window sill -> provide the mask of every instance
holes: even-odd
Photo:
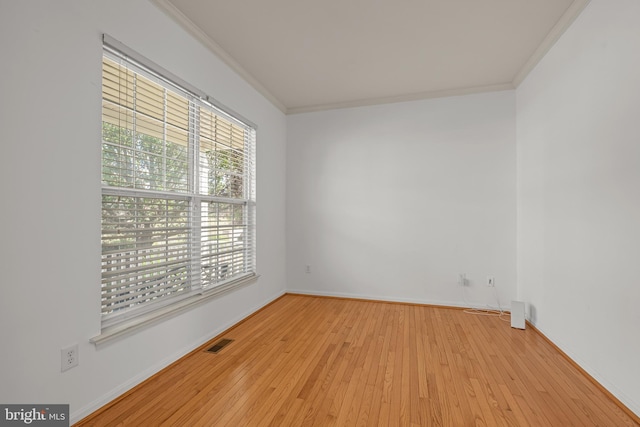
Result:
[[[159,309],[103,329],[100,334],[89,340],[97,347],[123,337],[187,310],[212,298],[226,292],[256,281],[260,277],[254,273],[250,275],[242,277],[228,283],[209,289],[170,305]]]

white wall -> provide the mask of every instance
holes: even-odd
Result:
[[[285,171],[286,117],[151,4],[141,0],[81,0],[33,1],[1,1],[0,6],[0,53],[2,60],[0,87],[0,183],[2,198],[0,324],[0,403],[70,403],[74,422],[285,291]],[[261,276],[258,282],[216,298],[195,309],[96,350],[88,340],[100,332],[100,200],[101,34],[106,32],[258,124],[258,269]],[[60,373],[60,348],[78,342],[80,365],[64,373]]]
[[[517,98],[518,298],[529,302],[530,318],[539,328],[633,410],[640,414],[640,371],[636,368],[640,345],[635,329],[640,322],[639,254],[640,183],[640,101],[639,3],[635,0],[594,0],[516,92],[503,92],[297,115],[287,118],[147,1],[35,0],[27,2],[0,2],[0,53],[3,59],[0,82],[0,192],[3,196],[0,247],[2,266],[0,274],[0,403],[70,403],[74,422],[283,292],[287,278],[289,289],[296,291],[458,305],[465,303],[462,291],[455,283],[457,272],[467,273],[466,301],[477,305],[496,304],[492,292],[483,285],[486,275],[494,275],[503,305],[516,296],[516,94]],[[259,281],[98,350],[87,341],[99,332],[100,223],[100,35],[105,31],[258,124],[258,257]],[[80,366],[60,374],[60,348],[76,342],[80,345]],[[285,271],[285,232],[288,245]],[[285,229],[285,184],[287,196]]]
[[[294,115],[288,117],[287,184],[287,256],[288,290],[301,292],[449,305],[465,305],[465,300],[479,306],[496,305],[495,293],[485,285],[487,275],[495,275],[501,303],[507,305],[516,294],[516,195],[515,92],[502,92]],[[466,273],[470,285],[464,290],[456,284],[458,272]],[[306,264],[311,266],[311,274],[305,272]]]
[[[594,0],[517,90],[518,186],[518,261],[519,297],[528,302],[531,320],[537,327],[636,413],[640,414],[640,371],[638,367],[640,311],[640,101],[640,3],[636,0]]]

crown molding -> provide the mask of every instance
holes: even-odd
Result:
[[[542,42],[515,76],[512,82],[514,87],[518,87],[554,45],[590,2],[592,0],[574,0],[564,13],[552,28]]]
[[[281,101],[272,94],[219,45],[207,35],[192,21],[171,3],[167,0],[149,0],[154,4],[163,12],[177,23],[198,41],[211,51],[228,66],[283,113],[287,114],[287,108]]]
[[[574,0],[546,36],[542,42],[517,73],[510,83],[506,83],[473,87],[449,89],[385,97],[381,97],[340,102],[287,108],[284,104],[247,71],[229,54],[168,0],[149,0],[213,53],[283,113],[288,115],[329,110],[359,107],[445,97],[458,96],[497,91],[516,89],[576,19],[591,0]]]
[[[396,96],[374,98],[334,103],[288,108],[287,115],[330,110],[360,107],[384,104],[423,100],[427,99],[469,95],[481,93],[502,91],[515,89],[512,83],[500,84],[442,90],[400,95]]]

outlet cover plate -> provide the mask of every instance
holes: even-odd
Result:
[[[68,370],[79,365],[78,344],[73,345],[68,347],[61,350],[61,371],[63,372]]]

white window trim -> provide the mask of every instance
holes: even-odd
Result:
[[[224,117],[229,120],[252,128],[256,130],[258,129],[257,125],[218,101],[159,65],[133,50],[107,34],[103,34],[103,45],[114,49],[126,57],[153,71],[159,75],[191,93],[202,101],[209,104],[222,112]]]
[[[176,315],[221,294],[257,281],[259,276],[255,271],[255,260],[254,262],[254,271],[238,275],[218,283],[214,286],[194,289],[181,299],[177,300],[169,300],[166,305],[156,304],[147,311],[143,309],[129,319],[125,318],[112,325],[107,323],[106,327],[102,319],[101,332],[89,341],[99,346],[117,339]],[[214,107],[218,115],[230,121],[257,131],[257,126],[253,123],[155,63],[134,51],[106,34],[103,34],[103,46],[114,49],[128,59],[139,64],[191,93],[202,103]],[[219,199],[223,202],[229,202],[233,201],[223,198],[208,198],[213,199]],[[171,197],[181,197],[180,193],[172,193]],[[251,206],[255,204],[255,199],[248,202]],[[144,194],[144,189],[139,191]],[[253,250],[256,250],[254,242]]]
[[[254,273],[247,273],[246,275],[230,279],[227,283],[223,283],[197,294],[193,294],[186,298],[161,308],[119,323],[113,326],[107,328],[103,328],[100,334],[91,338],[90,342],[94,344],[98,347],[107,343],[111,342],[169,318],[194,307],[224,293],[248,284],[256,282],[260,276]]]

